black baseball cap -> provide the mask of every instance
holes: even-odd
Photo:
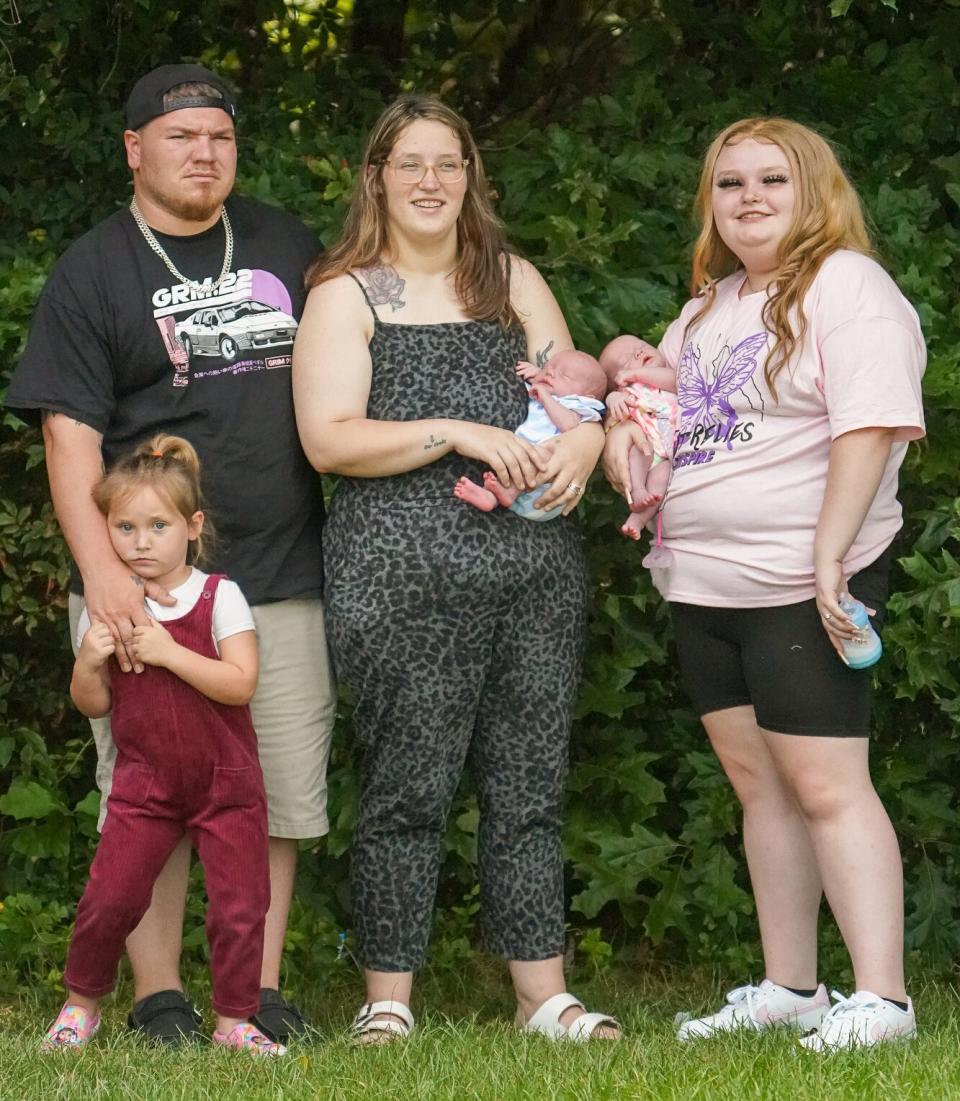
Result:
[[[237,111],[233,93],[219,76],[202,66],[194,64],[169,64],[158,67],[139,79],[132,89],[126,104],[126,124],[128,129],[137,130],[153,119],[176,110],[197,107],[212,107],[224,109],[235,120]],[[178,85],[204,82],[216,90],[216,95],[179,95],[171,102],[164,104],[164,97]]]

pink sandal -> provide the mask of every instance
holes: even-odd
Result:
[[[243,1022],[234,1026],[229,1033],[225,1034],[215,1030],[212,1038],[214,1043],[239,1050],[244,1050],[258,1056],[275,1057],[285,1055],[287,1051],[286,1047],[281,1044],[272,1041],[249,1022]]]
[[[77,1050],[87,1045],[98,1032],[100,1025],[100,1014],[91,1014],[88,1010],[76,1005],[65,1003],[56,1019],[47,1032],[41,1044],[41,1049],[45,1054],[60,1050]]]

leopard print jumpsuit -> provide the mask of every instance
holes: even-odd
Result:
[[[362,753],[360,806],[351,855],[352,904],[360,958],[366,968],[409,972],[422,964],[428,942],[441,850],[451,803],[466,763],[475,774],[480,810],[478,853],[484,940],[490,950],[515,960],[542,960],[563,951],[562,811],[572,710],[578,685],[585,620],[586,580],[579,535],[573,519],[532,524],[501,508],[486,514],[453,497],[453,486],[462,474],[480,482],[485,466],[452,452],[419,469],[389,477],[340,479],[324,532],[327,622],[337,673],[355,692],[354,734]],[[516,429],[527,414],[527,395],[513,368],[526,354],[524,333],[492,322],[393,324],[382,321],[375,317],[368,417],[388,421],[446,417]]]

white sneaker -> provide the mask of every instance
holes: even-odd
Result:
[[[805,1030],[818,1027],[831,1006],[825,987],[821,983],[812,997],[802,997],[766,979],[758,986],[746,985],[730,990],[726,996],[727,1004],[716,1013],[702,1018],[691,1018],[685,1014],[678,1014],[675,1023],[679,1025],[677,1036],[681,1042],[744,1029],[761,1030],[781,1026]]]
[[[882,1042],[913,1038],[916,1034],[916,1020],[912,1002],[908,997],[905,1011],[869,991],[860,990],[847,999],[835,991],[831,994],[837,1002],[824,1017],[818,1031],[800,1040],[801,1045],[809,1050],[820,1052],[848,1048],[872,1046]]]

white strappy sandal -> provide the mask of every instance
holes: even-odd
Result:
[[[355,1017],[351,1030],[352,1037],[359,1042],[382,1043],[409,1037],[415,1026],[415,1020],[408,1006],[403,1003],[391,1000],[364,1004]],[[366,1042],[364,1037],[371,1037]]]
[[[567,1040],[580,1043],[589,1041],[600,1027],[609,1027],[621,1031],[621,1025],[614,1017],[598,1012],[586,1012],[584,1004],[571,993],[561,993],[550,998],[540,1006],[523,1027],[523,1031],[545,1035],[552,1041]],[[560,1017],[573,1006],[585,1011],[567,1027],[560,1023]]]

